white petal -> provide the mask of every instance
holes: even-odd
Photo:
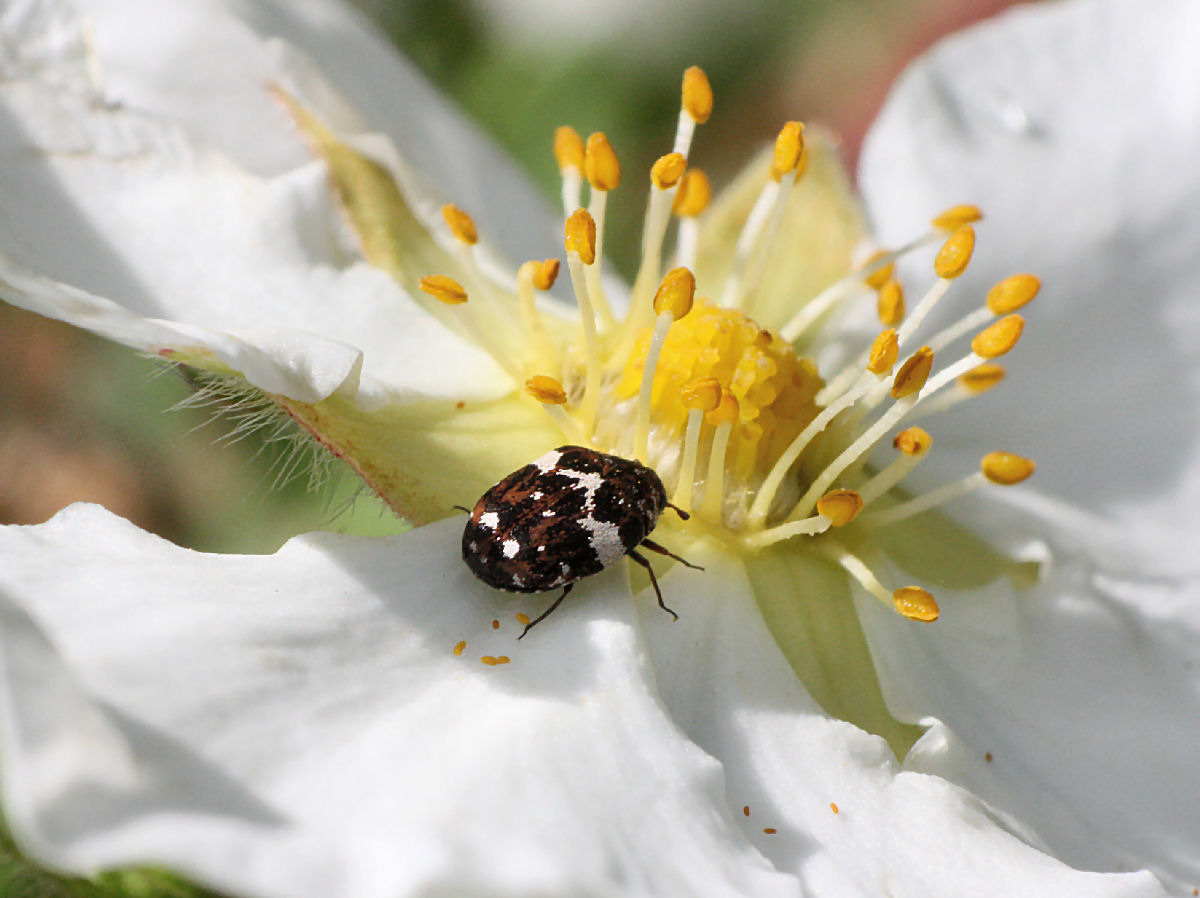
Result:
[[[806,694],[762,624],[749,583],[740,564],[712,553],[688,559],[705,565],[704,572],[677,570],[662,585],[681,619],[667,621],[645,593],[641,594],[648,638],[664,703],[688,736],[725,764],[727,801],[734,807],[750,806],[750,815],[739,819],[747,838],[780,869],[795,872],[809,894],[835,896],[1035,896],[1162,895],[1162,890],[1148,874],[1106,875],[1078,872],[1028,846],[998,826],[976,800],[938,777],[900,770],[883,740],[825,715]],[[787,596],[773,595],[762,601],[787,601]]]
[[[724,803],[720,766],[684,738],[662,713],[636,632],[625,571],[617,567],[578,588],[564,607],[519,643],[513,610],[542,608],[549,597],[518,601],[476,583],[459,558],[460,518],[382,541],[316,536],[294,539],[273,557],[207,556],[179,549],[93,507],[75,506],[41,527],[0,530],[6,564],[0,571],[0,754],[9,823],[26,846],[51,863],[82,872],[110,864],[159,862],[236,894],[370,898],[416,894],[795,895],[795,880],[777,872],[742,838]],[[478,662],[481,655],[509,655],[512,663],[491,668]],[[450,650],[462,638],[468,645],[460,658]]]
[[[428,316],[385,274],[359,260],[332,204],[324,166],[308,158],[283,111],[265,94],[270,60],[280,56],[222,8],[210,3],[157,5],[140,17],[134,3],[101,4],[95,24],[101,36],[99,60],[86,56],[92,21],[73,18],[53,5],[12,7],[0,18],[0,69],[12,74],[0,83],[0,201],[4,211],[0,219],[0,290],[11,301],[147,350],[205,348],[261,388],[311,402],[339,389],[351,397],[361,388],[366,404],[412,395],[489,398],[502,393],[508,381],[490,359]],[[382,50],[351,15],[343,27],[325,4],[307,3],[294,26],[315,40],[318,20],[346,41],[341,57],[356,57],[356,39],[369,45],[361,54],[382,66]],[[39,280],[31,271],[116,302],[127,311]],[[234,151],[247,164],[279,169],[256,175],[241,168],[221,153]],[[108,84],[106,46],[116,55],[117,83]],[[253,136],[230,130],[244,119],[255,122]],[[232,118],[221,122],[212,104],[229,103]],[[287,168],[279,162],[289,141],[296,157]],[[513,200],[505,233],[523,231],[510,222],[520,209]],[[219,61],[229,70],[210,84],[210,71]],[[302,68],[294,51],[287,59],[292,78]],[[123,55],[130,42],[159,48]],[[427,111],[437,106],[422,92],[414,102]],[[259,139],[272,165],[253,155]],[[476,145],[454,132],[457,150]],[[140,317],[185,324],[148,326]],[[212,28],[193,27],[198,9]]]
[[[1195,801],[1196,748],[1200,733],[1200,566],[1156,565],[1109,546],[1097,555],[1091,532],[1071,533],[1066,521],[1039,522],[996,513],[997,523],[1025,546],[1019,557],[1043,562],[1043,581],[1021,588],[1007,578],[969,592],[937,589],[942,615],[934,625],[916,627],[859,595],[859,608],[890,707],[903,719],[935,718],[942,723],[914,748],[909,762],[917,769],[938,773],[978,794],[1054,855],[1073,865],[1102,871],[1149,867],[1174,887],[1188,892],[1200,883],[1200,820]]]
[[[949,203],[978,202],[986,213],[972,267],[954,292],[973,306],[991,282],[1016,271],[1030,270],[1044,278],[1043,298],[1030,308],[1026,338],[1013,354],[1009,384],[937,423],[941,459],[972,467],[980,449],[976,435],[1002,422],[1004,447],[1038,457],[1040,486],[1107,516],[1196,530],[1200,475],[1196,338],[1200,328],[1195,297],[1200,278],[1200,165],[1200,56],[1195,51],[1200,9],[1192,0],[1088,0],[1025,7],[941,44],[902,76],[865,146],[860,179],[884,241],[905,240],[924,228],[924,220]]]

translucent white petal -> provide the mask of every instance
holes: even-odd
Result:
[[[904,719],[936,718],[941,723],[911,752],[910,765],[960,783],[1003,813],[1013,824],[1065,862],[1093,870],[1124,870],[1148,866],[1175,888],[1189,892],[1200,883],[1200,819],[1195,800],[1195,753],[1200,737],[1200,567],[1194,560],[1171,563],[1133,554],[1114,544],[1097,549],[1094,532],[1072,530],[1065,519],[1042,520],[993,508],[993,525],[1007,532],[1022,558],[1042,562],[1042,581],[1023,585],[1006,578],[967,593],[938,587],[941,618],[932,626],[912,626],[860,594],[859,608],[890,707]]]
[[[1090,0],[1026,6],[941,44],[902,76],[867,141],[860,174],[866,198],[884,241],[900,242],[922,229],[924,219],[949,203],[978,202],[986,212],[973,264],[955,294],[972,293],[976,303],[991,282],[1016,271],[1030,270],[1044,278],[1043,298],[1030,308],[1030,326],[1012,358],[1010,382],[967,409],[936,422],[939,445],[927,468],[946,464],[973,465],[979,444],[971,437],[1003,421],[1005,447],[1038,457],[1040,486],[1107,516],[1118,515],[1142,528],[1158,523],[1195,532],[1200,491],[1200,418],[1192,413],[1200,401],[1196,345],[1200,324],[1195,297],[1200,278],[1200,165],[1200,56],[1195,51],[1200,9],[1192,0]]]
[[[429,317],[384,273],[362,263],[333,205],[325,167],[309,158],[285,113],[266,93],[271,75],[325,85],[296,52],[266,45],[222,3],[198,1],[165,6],[114,0],[94,5],[95,18],[79,18],[57,3],[12,5],[0,20],[0,164],[0,292],[11,301],[148,350],[206,348],[262,388],[312,402],[338,389],[371,405],[412,395],[488,398],[501,394],[509,382],[489,358]],[[295,20],[273,6],[253,7],[252,22],[271,36],[291,29],[329,57],[338,40],[337,71],[351,58],[382,79],[388,60],[400,74],[388,84],[393,122],[434,119],[418,136],[438,159],[470,153],[480,144],[450,112],[443,116],[427,88],[349,13],[327,3],[307,2],[288,8]],[[192,344],[111,308],[96,317],[98,303],[44,282],[30,291],[34,273],[111,300],[136,315],[181,323]],[[518,181],[497,170],[492,200],[505,201],[505,234],[539,232],[536,214],[524,228],[511,226],[527,207],[511,197]],[[460,159],[462,169],[477,172],[494,165],[485,150],[475,169]],[[402,108],[411,101],[421,113],[405,118]],[[455,147],[439,155],[435,147],[447,140]],[[344,103],[333,114],[350,117]]]
[[[763,625],[741,564],[717,554],[697,552],[690,560],[705,565],[705,572],[676,570],[662,584],[681,620],[672,624],[653,604],[653,597],[642,592],[643,619],[659,685],[666,706],[688,737],[725,764],[727,802],[737,811],[747,805],[750,815],[737,817],[746,837],[780,869],[796,873],[808,894],[826,896],[1034,896],[1163,895],[1162,889],[1149,874],[1107,875],[1075,871],[1008,834],[973,797],[936,777],[900,769],[883,740],[824,714],[806,694]],[[759,597],[764,602],[788,600],[779,594]]]
[[[624,570],[617,567],[578,588],[563,608],[519,643],[513,611],[543,608],[548,597],[515,599],[480,586],[459,559],[460,517],[385,541],[313,535],[292,540],[274,556],[207,556],[179,549],[93,507],[75,506],[41,527],[0,529],[0,677],[0,759],[9,824],[24,844],[44,860],[76,871],[123,863],[162,863],[235,894],[362,898],[421,894],[794,896],[795,880],[773,868],[742,836],[725,802],[720,765],[691,744],[662,712],[636,629]],[[481,665],[484,654],[511,656],[509,665]]]

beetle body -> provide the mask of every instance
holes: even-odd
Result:
[[[564,594],[525,630],[550,614],[578,579],[597,573],[627,555],[648,569],[661,606],[667,611],[650,565],[636,550],[639,545],[683,561],[648,539],[664,509],[671,506],[658,474],[638,462],[570,444],[551,451],[496,483],[476,502],[462,536],[462,557],[475,576],[488,585],[508,592],[537,593],[564,587]]]

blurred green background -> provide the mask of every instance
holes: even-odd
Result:
[[[825,123],[839,133],[848,163],[853,166],[862,136],[903,64],[942,35],[1011,5],[1012,0],[706,0],[610,0],[606,4],[528,0],[518,3],[453,0],[356,0],[418,66],[527,169],[552,203],[558,194],[557,170],[549,147],[555,126],[568,123],[583,133],[605,130],[628,172],[643,171],[670,146],[677,112],[679,75],[691,63],[705,67],[717,95],[714,116],[697,136],[696,153],[717,187],[789,118]],[[298,531],[331,529],[364,533],[394,531],[398,524],[370,498],[352,502],[358,484],[345,472],[324,488],[311,491],[306,468],[286,484],[287,451],[256,436],[231,443],[229,423],[199,409],[168,410],[190,395],[182,378],[135,354],[59,324],[0,305],[0,523],[37,523],[73,501],[96,502],[180,544],[211,551],[267,552]],[[618,236],[639,234],[643,198],[628,190],[614,197],[607,243],[617,268],[629,275],[635,244]]]

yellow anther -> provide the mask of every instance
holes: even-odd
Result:
[[[567,400],[567,395],[560,381],[547,375],[535,375],[526,381],[525,392],[545,405],[564,405]]]
[[[890,373],[898,357],[899,346],[897,334],[894,329],[888,328],[881,332],[874,341],[870,349],[867,366],[867,370],[879,377]]]
[[[619,187],[621,172],[617,156],[603,131],[590,134],[586,144],[584,159],[584,172],[592,188],[598,190],[609,191]]]
[[[714,377],[704,377],[691,382],[683,387],[681,391],[681,400],[684,407],[690,410],[701,410],[707,413],[716,409],[720,403],[722,395],[722,389],[719,381]]]
[[[596,231],[595,222],[586,209],[580,208],[571,214],[565,222],[565,247],[567,252],[576,252],[585,265],[592,265],[595,261]]]
[[[956,278],[964,272],[971,258],[975,242],[975,231],[970,225],[962,225],[955,230],[945,242],[935,258],[934,269],[939,278],[948,279]]]
[[[916,586],[907,586],[896,590],[893,594],[893,603],[896,611],[903,616],[911,620],[922,622],[934,622],[939,616],[940,610],[934,597],[926,590]]]
[[[922,456],[930,450],[933,444],[933,439],[929,433],[922,428],[915,426],[906,429],[897,434],[893,441],[893,447],[903,454],[911,456]]]
[[[889,263],[872,272],[864,278],[864,282],[874,289],[879,290],[892,278],[895,267],[894,261]],[[881,258],[889,254],[887,250],[882,249],[872,254],[863,265],[863,269],[869,269]]]
[[[428,275],[420,279],[419,286],[421,290],[448,305],[456,305],[466,303],[468,298],[466,291],[460,283],[450,277],[442,275]]]
[[[972,393],[982,393],[998,385],[1006,377],[1006,369],[1002,365],[991,363],[986,363],[977,366],[959,377],[957,382]]]
[[[584,167],[585,147],[583,139],[574,128],[565,125],[557,128],[554,137],[554,152],[560,171],[571,167],[582,172]]]
[[[1014,312],[1028,303],[1038,294],[1041,284],[1039,279],[1031,274],[1016,274],[1004,279],[993,286],[987,296],[987,306],[994,315],[1000,316]]]
[[[988,480],[993,483],[1006,486],[1020,483],[1033,474],[1036,469],[1036,463],[1030,459],[1012,453],[997,451],[984,456],[981,462],[981,471]]]
[[[653,306],[657,315],[668,311],[676,321],[682,318],[690,311],[693,305],[696,286],[694,274],[685,267],[678,267],[667,273],[655,294]]]
[[[895,327],[902,321],[905,311],[905,301],[903,289],[899,281],[890,278],[880,287],[877,302],[877,314],[882,324],[889,327]]]
[[[975,223],[983,218],[983,214],[977,206],[964,204],[948,208],[930,222],[936,229],[948,232],[953,231],[962,226]]]
[[[990,359],[1004,355],[1014,347],[1022,334],[1024,323],[1024,318],[1016,313],[1000,319],[976,335],[971,344],[972,351],[981,358]]]
[[[443,217],[455,237],[464,243],[472,245],[478,242],[478,234],[474,221],[470,215],[453,204],[445,204],[442,208]]]
[[[699,124],[705,123],[711,115],[713,104],[713,93],[707,75],[699,66],[693,66],[684,71],[682,86],[682,106],[694,121]]]
[[[682,154],[673,152],[659,157],[652,166],[650,177],[652,182],[657,189],[664,190],[674,186],[683,176],[686,170],[686,159]]]
[[[891,391],[892,398],[901,399],[919,392],[924,386],[930,374],[934,356],[933,350],[928,346],[923,346],[904,362],[895,377]]]
[[[799,181],[806,172],[809,164],[810,156],[807,146],[802,149],[798,162],[796,164],[794,180]]]
[[[804,149],[803,124],[795,121],[789,121],[784,125],[775,141],[771,177],[776,181],[780,181],[783,175],[796,169]]]
[[[533,272],[532,282],[537,290],[546,291],[552,288],[557,278],[560,268],[560,261],[555,258],[550,258],[538,263],[534,263],[536,266]]]
[[[706,209],[710,201],[711,195],[711,188],[709,180],[703,171],[699,169],[694,168],[686,170],[682,178],[673,205],[673,213],[681,217],[693,217],[698,215]]]
[[[861,495],[853,490],[841,489],[836,489],[828,492],[817,501],[817,513],[823,516],[829,518],[833,527],[841,527],[851,522],[860,512],[864,504]]]
[[[737,421],[740,414],[740,406],[738,400],[730,390],[722,387],[720,399],[716,407],[707,414],[706,418],[711,425],[716,426],[727,423],[733,423]]]

